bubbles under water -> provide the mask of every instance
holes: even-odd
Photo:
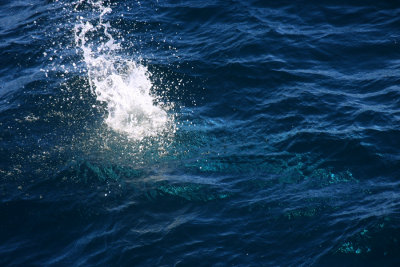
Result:
[[[99,102],[106,103],[108,114],[105,120],[106,124],[115,131],[122,133],[135,140],[141,140],[146,137],[156,136],[162,133],[174,134],[175,130],[173,121],[175,117],[167,112],[172,108],[171,104],[163,103],[151,92],[153,85],[150,78],[151,74],[147,68],[133,59],[128,59],[118,53],[122,50],[119,42],[115,40],[110,32],[116,30],[111,28],[110,23],[105,21],[103,17],[112,12],[112,8],[104,6],[103,1],[88,1],[84,3],[87,4],[98,14],[95,20],[78,16],[78,21],[74,27],[75,41],[76,46],[80,49],[83,54],[84,63],[86,64],[90,87]],[[76,4],[76,8],[84,2],[80,1]]]

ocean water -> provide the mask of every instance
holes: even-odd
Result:
[[[0,0],[0,266],[400,266],[400,4],[396,1],[372,1],[150,0],[77,0]]]

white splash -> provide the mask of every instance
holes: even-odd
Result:
[[[132,60],[121,57],[116,52],[121,50],[120,45],[109,32],[113,30],[108,22],[104,22],[104,16],[113,10],[109,7],[105,7],[101,1],[89,1],[85,4],[89,4],[98,15],[98,19],[94,22],[79,16],[74,30],[75,34],[75,45],[80,48],[83,53],[83,58],[86,65],[91,90],[96,96],[98,101],[107,103],[108,116],[105,121],[109,127],[115,130],[126,134],[133,139],[139,140],[149,136],[155,136],[164,131],[171,125],[172,116],[169,116],[166,111],[167,106],[161,107],[156,98],[151,92],[152,84],[149,71],[146,67]],[[82,0],[77,3],[77,6],[83,2]]]

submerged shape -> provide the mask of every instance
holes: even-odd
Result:
[[[185,199],[188,201],[204,201],[204,202],[213,200],[222,199],[229,197],[231,195],[228,193],[221,193],[216,190],[209,185],[196,184],[192,183],[188,183],[184,184],[167,184],[159,186],[157,189],[161,194],[165,194],[173,197],[177,197]]]

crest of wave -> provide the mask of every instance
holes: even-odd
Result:
[[[103,17],[112,11],[111,8],[103,6],[102,1],[96,2],[88,2],[95,12],[99,13],[98,18],[95,23],[85,19],[82,17],[78,17],[79,21],[75,26],[75,44],[83,51],[83,58],[86,65],[91,90],[96,96],[98,101],[105,102],[107,105],[108,115],[105,121],[109,127],[115,130],[126,134],[133,139],[140,140],[146,137],[155,136],[164,131],[171,125],[172,115],[168,115],[166,111],[168,107],[159,105],[155,96],[151,94],[152,83],[150,79],[150,74],[146,67],[132,60],[117,55],[116,51],[120,50],[120,45],[113,37],[110,32],[111,27],[109,23],[104,21]]]

